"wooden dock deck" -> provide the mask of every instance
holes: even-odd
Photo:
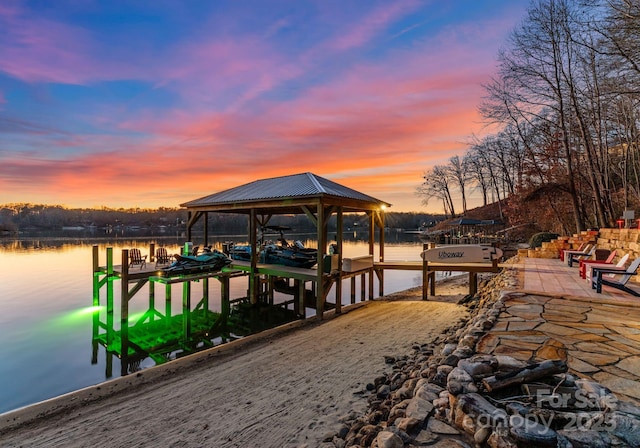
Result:
[[[392,261],[374,262],[374,269],[380,273],[386,270],[410,270],[423,272],[423,280],[422,284],[423,290],[423,300],[428,300],[427,290],[431,295],[435,295],[435,272],[467,272],[469,275],[469,295],[476,295],[478,286],[477,279],[479,273],[496,273],[500,271],[502,267],[496,259],[489,263],[448,263],[417,261]]]

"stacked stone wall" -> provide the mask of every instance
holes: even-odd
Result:
[[[576,250],[584,243],[596,244],[598,237],[598,231],[585,231],[569,236],[561,236],[556,239],[549,242],[543,242],[540,248],[522,249],[518,251],[518,256],[532,258],[560,258],[560,253],[564,250]]]

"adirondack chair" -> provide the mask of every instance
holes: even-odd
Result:
[[[622,272],[626,270],[625,265],[629,257],[629,254],[625,254],[615,265],[613,264],[595,263],[597,262],[586,264],[585,267],[585,274],[586,280],[590,282],[593,276],[592,272],[596,269],[605,269],[613,271]],[[614,278],[614,274],[610,273],[604,275],[608,278]]]
[[[600,260],[584,259],[579,260],[579,274],[582,279],[586,278],[587,269],[588,265],[592,264],[607,265],[612,265],[616,255],[616,250],[614,250],[609,253],[608,257],[604,260]]]
[[[569,267],[572,267],[574,262],[576,262],[582,259],[588,259],[595,254],[597,247],[598,246],[594,245],[589,247],[589,249],[582,252],[572,252],[567,255],[567,263]]]
[[[165,247],[159,247],[156,251],[155,261],[156,263],[156,267],[160,265],[165,265],[169,264],[174,261],[174,259],[173,255],[169,255]]]
[[[582,252],[587,249],[588,249],[588,244],[583,242],[580,245],[577,249],[568,249],[560,250],[559,257],[561,261],[565,261],[566,259],[567,254],[571,252]]]
[[[595,288],[598,293],[602,293],[602,285],[610,286],[620,290],[622,290],[640,298],[640,291],[627,286],[627,284],[632,275],[636,275],[637,271],[640,266],[640,258],[636,258],[625,271],[620,272],[620,271],[604,269],[593,269],[592,280],[592,288]],[[608,279],[602,275],[608,273],[620,275],[622,276],[617,280],[613,279]]]
[[[145,266],[146,262],[147,255],[142,255],[139,249],[135,248],[133,248],[129,250],[129,265],[130,269],[133,266],[138,265],[141,269]]]

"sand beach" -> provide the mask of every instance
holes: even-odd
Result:
[[[434,300],[422,301],[420,289],[409,290],[362,304],[337,317],[294,324],[203,352],[3,415],[0,421],[0,445],[7,447],[167,446],[180,447],[315,447],[337,432],[342,422],[366,411],[365,385],[390,370],[384,356],[401,356],[412,351],[412,345],[429,343],[448,328],[467,318],[467,309],[455,303],[467,293],[466,276],[441,281]]]

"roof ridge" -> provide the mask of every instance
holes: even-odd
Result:
[[[313,173],[309,172],[308,172],[304,174],[306,174],[313,184],[318,190],[319,192],[323,193],[327,193],[327,192],[324,188],[318,181]]]

